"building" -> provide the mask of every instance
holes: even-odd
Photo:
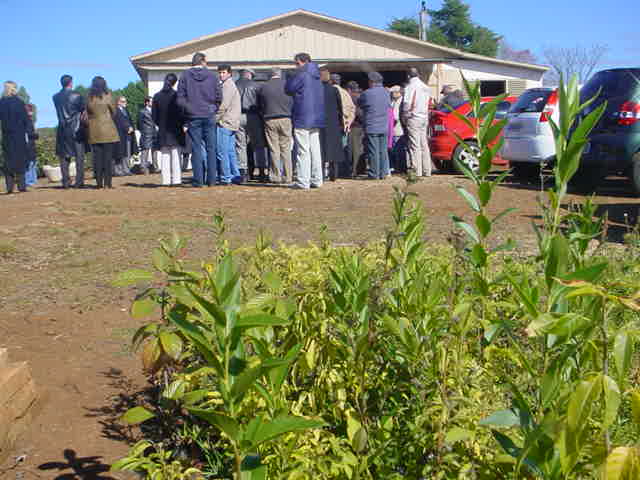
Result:
[[[242,26],[131,57],[132,63],[152,95],[161,89],[165,75],[170,72],[178,73],[189,68],[192,56],[197,51],[205,52],[208,62],[212,67],[222,63],[230,64],[234,70],[250,67],[256,71],[258,79],[266,78],[266,73],[273,67],[293,69],[293,55],[306,51],[319,66],[326,65],[332,72],[341,73],[344,81],[355,80],[366,88],[366,73],[375,70],[383,74],[385,85],[402,84],[406,79],[407,66],[417,66],[423,79],[436,94],[444,84],[454,84],[462,88],[461,72],[468,81],[480,82],[482,95],[491,96],[507,92],[517,96],[526,89],[542,85],[542,79],[547,67],[497,59],[441,46],[393,33],[300,9]]]

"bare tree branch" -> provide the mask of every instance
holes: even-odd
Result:
[[[562,76],[567,80],[576,75],[579,83],[583,83],[587,81],[599,65],[603,63],[605,57],[609,50],[607,45],[599,44],[595,44],[590,46],[560,47],[549,46],[544,48],[543,53],[545,61],[553,70],[550,76],[558,78]]]
[[[524,50],[517,50],[512,47],[503,37],[499,43],[499,48],[497,58],[505,60],[513,61],[517,62],[534,64],[537,63],[537,59],[535,55],[528,49]]]

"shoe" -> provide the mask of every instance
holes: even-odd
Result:
[[[205,186],[198,184],[192,184],[192,187],[195,188],[202,188]]]
[[[300,185],[296,183],[295,183],[291,185],[290,186],[289,188],[296,190],[309,190],[309,187],[305,187]]]
[[[312,184],[311,183],[310,188],[316,189],[321,187],[321,185]]]

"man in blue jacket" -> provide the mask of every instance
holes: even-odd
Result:
[[[323,182],[322,161],[320,145],[320,128],[325,127],[324,88],[320,80],[320,72],[317,64],[313,63],[309,54],[300,53],[295,56],[294,60],[298,67],[295,73],[288,78],[285,87],[285,93],[293,97],[292,118],[297,155],[296,162],[296,178],[292,188],[307,190],[311,188],[319,188]]]
[[[215,73],[207,69],[205,55],[199,52],[193,55],[192,68],[182,73],[179,82],[177,92],[177,103],[183,109],[187,122],[188,131],[192,144],[193,187],[199,187],[204,185],[215,186],[218,177],[216,157],[216,130],[215,117],[222,98],[222,94],[218,77]]]
[[[361,109],[364,119],[365,143],[369,163],[368,172],[368,179],[384,179],[389,173],[389,162],[387,148],[389,119],[390,95],[382,85],[382,75],[376,71],[368,73],[369,87],[358,99],[358,105]]]

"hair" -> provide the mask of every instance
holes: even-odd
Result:
[[[281,77],[282,75],[282,69],[277,67],[273,67],[271,71],[271,77]]]
[[[320,71],[325,71],[329,72],[330,70],[328,66],[324,65],[319,68]]]
[[[18,87],[16,83],[17,82],[9,81],[5,81],[3,87],[3,92],[2,96],[5,97],[13,96],[17,95]]]
[[[221,71],[226,71],[229,73],[233,72],[232,71],[232,69],[231,65],[227,64],[220,64],[217,69],[219,73]]]
[[[28,114],[32,115],[34,113],[35,109],[34,105],[29,103],[27,104],[25,104],[25,108]]]
[[[117,101],[118,103],[122,101],[123,99],[126,103],[127,101],[127,100],[125,96],[119,96],[117,99]]]
[[[206,62],[206,56],[204,53],[198,52],[193,55],[192,60],[192,66],[196,66],[200,65],[204,62]]]
[[[151,98],[153,97],[147,96],[146,96],[144,100],[144,104],[147,105],[147,104],[151,104],[153,99]]]
[[[417,68],[415,67],[410,67],[407,71],[409,78],[414,78],[419,76],[419,73]]]
[[[63,88],[66,88],[70,86],[72,82],[73,79],[71,75],[65,74],[60,78],[60,83]]]
[[[173,89],[174,86],[177,82],[177,75],[173,73],[168,73],[165,77],[164,81],[163,90],[168,90]]]
[[[311,58],[309,54],[305,53],[299,53],[294,56],[294,61],[297,62],[307,63],[311,62]]]
[[[252,71],[248,69],[243,69],[241,72],[242,77],[244,78],[253,79],[254,75],[253,71]]]
[[[359,85],[356,81],[352,80],[348,82],[347,81],[346,87],[348,90],[352,90],[355,91],[360,90],[360,86]]]
[[[330,75],[330,80],[334,83],[340,85],[341,81],[341,77],[339,74],[335,73],[334,73]]]
[[[91,85],[89,91],[89,98],[96,97],[102,98],[105,95],[109,93],[106,81],[103,77],[97,76],[92,79]]]

